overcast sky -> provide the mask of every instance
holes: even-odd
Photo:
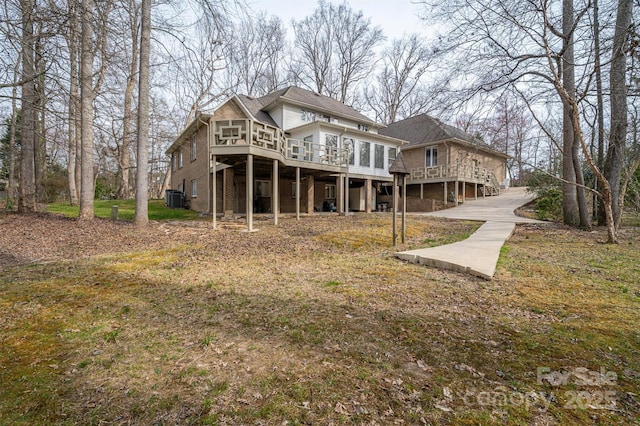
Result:
[[[411,33],[415,32],[429,34],[424,24],[417,15],[422,12],[424,6],[412,3],[412,0],[350,0],[346,2],[355,11],[361,10],[366,18],[370,18],[373,25],[381,26],[387,39],[399,38],[405,33]],[[291,32],[290,23],[291,19],[299,20],[311,14],[318,5],[318,0],[247,0],[254,10],[264,10],[270,15],[279,16],[283,21],[287,30]],[[341,4],[341,0],[328,1],[335,4]]]

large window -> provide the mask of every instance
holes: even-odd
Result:
[[[384,169],[384,147],[383,145],[375,144],[374,147],[374,167],[377,169]]]
[[[325,136],[325,149],[328,159],[332,159],[335,154],[337,149],[337,145],[338,137],[337,135],[327,134]]]
[[[174,152],[172,154],[172,169],[173,171],[177,170],[177,154],[178,153]]]
[[[371,158],[370,151],[370,142],[360,141],[360,166],[365,167],[370,167],[370,162]]]
[[[355,144],[353,139],[351,138],[344,138],[343,141],[343,145],[344,149],[346,149],[348,153],[348,164],[350,165],[354,165],[355,163]]]
[[[197,197],[197,180],[191,180],[191,197]]]
[[[388,153],[388,168],[390,168],[397,156],[397,148],[393,147],[395,148],[389,148]]]
[[[183,166],[183,151],[181,147],[178,152],[178,168],[182,168]]]
[[[433,147],[429,147],[425,148],[425,167],[433,167],[437,166],[437,147],[435,146],[431,146]]]
[[[192,161],[196,160],[197,140],[197,138],[195,134],[191,137],[190,150],[190,157],[191,161]]]

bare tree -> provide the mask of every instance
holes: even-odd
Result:
[[[423,79],[435,55],[423,42],[418,34],[412,34],[400,39],[393,40],[390,46],[385,49],[382,54],[380,70],[375,77],[375,84],[365,89],[365,98],[368,106],[374,111],[377,121],[388,124],[423,111],[428,104],[425,94],[425,83]],[[421,105],[421,108],[414,108],[416,97],[422,97],[427,105]]]
[[[227,59],[229,66],[227,74],[234,80],[229,83],[236,90],[252,96],[262,96],[277,89],[283,85],[284,77],[281,65],[284,60],[286,41],[286,34],[280,18],[276,17],[267,18],[266,13],[260,12],[256,17],[248,16],[242,19],[228,34],[227,47]]]
[[[591,102],[594,78],[593,41],[593,28],[585,17],[591,10],[590,5],[582,5],[578,11],[572,10],[572,1],[565,1],[566,13],[548,2],[520,2],[512,0],[449,0],[440,4],[430,4],[450,21],[452,29],[444,40],[446,45],[457,47],[464,62],[453,62],[464,71],[451,77],[467,90],[459,93],[468,99],[479,93],[499,91],[506,87],[513,87],[523,93],[531,111],[540,111],[549,100],[549,89],[553,88],[564,105],[565,116],[564,127],[566,141],[563,158],[565,175],[561,178],[565,187],[566,215],[565,220],[573,225],[588,224],[585,191],[590,189],[583,185],[581,159],[587,163],[600,183],[597,192],[608,210],[620,200],[611,198],[608,181],[590,155],[583,128],[585,110],[583,106]],[[608,241],[617,242],[617,229],[612,215],[607,214]],[[610,44],[603,41],[602,48],[609,48]],[[629,8],[626,16],[632,16]]]
[[[361,11],[356,12],[345,3],[337,6],[320,0],[319,5],[311,15],[300,21],[293,21],[296,44],[300,58],[294,69],[297,80],[320,93],[344,102],[354,101],[357,84],[372,72],[376,60],[375,49],[384,39],[382,31],[379,27],[372,27],[370,19],[365,18]]]
[[[148,225],[148,172],[149,118],[150,51],[151,29],[151,0],[142,0],[141,13],[140,61],[138,102],[137,155],[136,194],[135,224],[140,227]]]
[[[36,133],[36,118],[38,102],[36,92],[35,44],[34,23],[35,4],[33,0],[20,0],[20,6],[22,17],[22,95],[21,108],[22,112],[21,127],[21,157],[19,199],[18,210],[22,212],[32,212],[36,210],[35,165]]]

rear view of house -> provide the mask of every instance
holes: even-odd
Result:
[[[259,98],[240,95],[234,96],[210,114],[198,114],[167,151],[171,157],[172,173],[171,187],[183,193],[189,207],[199,212],[226,216],[247,215],[249,223],[253,213],[272,213],[277,221],[277,213],[304,213],[311,214],[315,211],[374,211],[377,207],[377,195],[384,193],[392,178],[388,170],[405,140],[378,132],[383,126],[374,122],[354,109],[336,100],[296,87],[289,87]]]

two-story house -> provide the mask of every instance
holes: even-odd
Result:
[[[296,87],[289,87],[258,98],[241,95],[233,96],[210,114],[199,113],[166,152],[171,157],[172,177],[170,187],[183,193],[191,209],[200,212],[225,216],[246,215],[251,230],[253,213],[272,213],[277,224],[278,213],[312,213],[316,211],[371,211],[377,209],[376,196],[384,191],[392,179],[388,169],[405,140],[381,134],[382,125],[374,122],[351,107],[331,98]]]

